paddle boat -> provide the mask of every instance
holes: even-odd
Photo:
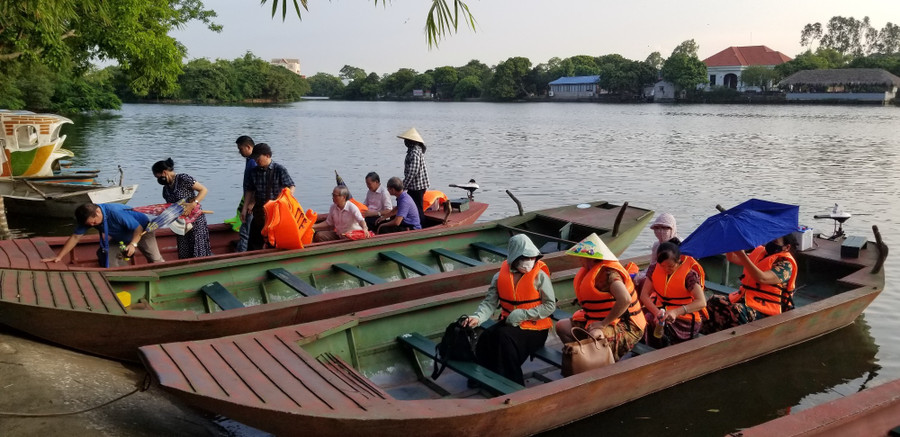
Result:
[[[293,251],[260,251],[237,257],[213,257],[174,263],[150,270],[114,271],[49,271],[0,268],[0,323],[65,346],[114,359],[137,360],[137,347],[154,343],[218,337],[312,321],[414,299],[434,299],[451,290],[487,285],[506,254],[507,241],[513,234],[525,233],[548,254],[545,260],[554,270],[574,267],[572,259],[560,253],[591,233],[597,233],[616,254],[624,252],[650,220],[654,212],[642,208],[600,202],[544,209],[495,221],[466,226],[412,231],[350,242],[321,245]]]
[[[373,436],[392,436],[412,432],[418,435],[445,435],[449,432],[470,435],[530,435],[576,421],[661,390],[832,332],[853,322],[884,288],[883,263],[888,251],[875,228],[876,241],[861,247],[856,257],[842,257],[842,243],[817,237],[814,248],[796,255],[800,270],[794,310],[654,351],[641,343],[633,351],[636,355],[611,365],[567,377],[561,377],[561,346],[552,334],[545,348],[534,355],[539,359],[526,363],[526,383],[523,387],[473,363],[450,361],[444,374],[435,382],[428,378],[436,343],[449,322],[474,310],[485,294],[485,284],[470,288],[463,282],[457,290],[437,296],[399,302],[313,322],[223,338],[146,346],[140,348],[141,357],[156,383],[187,403],[278,435],[288,435],[301,431],[310,435],[339,436],[364,433]],[[719,257],[701,259],[707,274],[707,293],[734,291],[738,270]],[[574,270],[555,270],[551,275],[561,311],[572,312]],[[480,388],[466,388],[469,379],[479,382]]]

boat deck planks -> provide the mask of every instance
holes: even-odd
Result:
[[[0,240],[0,251],[3,251],[6,256],[9,268],[16,269],[28,269],[31,263],[29,261],[26,254],[22,252],[15,240]]]
[[[122,315],[127,314],[125,309],[104,277],[98,272],[55,272],[20,270],[1,270],[0,275],[0,300],[20,303],[26,305],[71,309]]]
[[[45,269],[45,263],[42,261],[43,257],[36,247],[32,240],[28,239],[14,239],[13,241],[26,260],[29,269]],[[51,257],[55,255],[50,255]]]

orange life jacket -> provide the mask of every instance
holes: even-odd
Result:
[[[363,203],[360,202],[353,198],[350,198],[349,201],[350,202],[357,206],[361,213],[365,213],[368,209],[368,206]]]
[[[445,193],[435,190],[429,190],[424,193],[423,200],[423,211],[428,211],[435,202],[440,206],[449,200]]]
[[[654,290],[653,296],[655,305],[660,308],[679,307],[690,304],[694,301],[692,293],[685,288],[685,279],[691,271],[697,272],[701,289],[705,288],[705,273],[699,263],[691,256],[681,255],[681,264],[672,275],[668,276],[664,269],[657,263],[651,278]],[[678,318],[690,320],[696,317],[703,317],[708,318],[708,314],[705,308],[697,311],[683,315],[679,315]]]
[[[284,188],[277,198],[266,203],[264,209],[266,218],[262,233],[268,244],[274,247],[286,249],[298,249],[304,247],[303,236],[309,231],[317,216],[315,212],[309,211],[305,214],[302,207],[292,194],[289,188]]]
[[[616,303],[615,298],[611,293],[598,290],[595,285],[596,278],[600,271],[605,268],[614,270],[619,273],[630,295],[630,304],[623,315],[611,323],[614,325],[623,318],[629,318],[643,330],[646,325],[646,321],[641,308],[632,278],[625,268],[617,261],[600,261],[589,270],[582,268],[578,271],[574,279],[574,284],[577,300],[582,308],[572,319],[586,321],[588,326],[594,321],[599,321],[605,319]]]
[[[732,293],[729,297],[732,302],[738,302],[742,297],[745,304],[754,309],[767,315],[776,315],[793,308],[792,294],[796,286],[796,281],[798,270],[797,262],[789,252],[780,252],[769,256],[763,246],[759,246],[747,257],[763,272],[770,271],[776,262],[781,259],[787,259],[792,266],[791,275],[786,285],[762,284],[753,279],[746,267],[741,277],[741,285],[738,293]]]
[[[527,310],[541,305],[541,295],[535,285],[539,272],[543,271],[549,277],[550,273],[549,269],[544,262],[537,260],[533,269],[521,277],[518,283],[514,284],[514,278],[507,261],[503,262],[500,269],[497,286],[502,319],[507,318],[512,311],[516,309]],[[552,328],[552,320],[548,317],[537,320],[528,320],[521,322],[519,328],[531,330],[543,330]]]

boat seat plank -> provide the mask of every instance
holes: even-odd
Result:
[[[483,265],[484,262],[462,255],[456,253],[442,248],[437,248],[435,249],[431,249],[431,252],[437,255],[445,257],[453,261],[469,266],[476,266]]]
[[[102,303],[96,295],[92,293],[90,294],[84,293],[79,284],[78,280],[73,272],[64,272],[60,273],[66,294],[70,299],[75,309],[93,311],[97,308],[102,307]]]
[[[462,361],[448,360],[447,367],[468,378],[476,380],[489,390],[495,393],[504,394],[509,394],[524,389],[523,386],[510,380],[475,363]],[[414,332],[399,336],[398,339],[401,343],[433,359],[435,358],[435,343],[419,333]]]
[[[210,347],[219,355],[226,367],[222,371],[230,371],[253,393],[260,403],[254,402],[253,398],[246,399],[251,403],[247,405],[264,404],[270,408],[275,408],[287,411],[301,406],[300,400],[287,395],[279,385],[272,379],[273,375],[268,374],[278,365],[266,359],[267,355],[259,347],[251,342],[243,342],[240,346],[234,341],[219,341],[210,343]],[[240,398],[234,401],[241,402]]]
[[[341,271],[357,278],[370,284],[382,284],[387,282],[386,280],[380,277],[356,267],[346,263],[337,263],[332,265],[332,268],[336,270]]]
[[[78,274],[79,281],[86,290],[93,290],[101,300],[108,313],[112,314],[125,314],[125,310],[123,305],[106,279],[100,272],[85,272],[82,274]]]
[[[396,251],[386,251],[382,252],[379,252],[379,257],[390,260],[422,276],[439,273],[440,272],[431,267],[414,260]]]
[[[0,251],[4,252],[9,260],[8,267],[14,269],[29,269],[29,264],[27,258],[18,246],[14,240],[0,240]]]
[[[42,256],[35,247],[33,243],[34,239],[24,238],[12,240],[23,254],[27,263],[28,263],[29,269],[46,269],[45,263],[41,262]]]
[[[469,245],[476,249],[488,252],[505,258],[508,257],[508,250],[483,242],[474,242]]]
[[[725,285],[709,281],[705,281],[704,286],[705,284],[705,289],[709,290],[716,294],[723,295],[728,295],[739,290]]]
[[[267,273],[271,276],[281,281],[305,297],[322,294],[322,292],[305,281],[289,272],[283,268],[276,268],[267,270]]]
[[[201,287],[201,291],[211,298],[218,306],[224,310],[230,310],[244,307],[244,305],[228,290],[217,281],[214,281]]]

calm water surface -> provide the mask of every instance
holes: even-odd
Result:
[[[426,141],[430,184],[456,198],[463,193],[446,185],[475,179],[482,188],[475,197],[491,205],[482,219],[497,219],[517,212],[504,190],[511,190],[529,210],[593,200],[624,202],[676,215],[682,239],[720,205],[729,207],[753,197],[800,205],[802,223],[830,233],[832,224],[812,217],[827,213],[835,202],[855,216],[844,225],[848,234],[872,237],[871,225],[878,224],[887,244],[900,249],[898,182],[900,178],[900,108],[840,106],[768,106],[431,103],[372,103],[315,101],[276,107],[221,107],[129,104],[113,116],[77,119],[65,146],[76,153],[76,164],[103,169],[103,178],[114,178],[116,164],[124,167],[126,182],[142,185],[130,205],[162,203],[161,190],[149,170],[154,161],[173,157],[178,172],[187,172],[211,189],[203,208],[214,210],[213,223],[232,216],[239,197],[243,161],[237,153],[233,139],[242,134],[272,145],[275,161],[287,166],[297,185],[297,198],[304,207],[327,211],[336,169],[357,196],[365,196],[364,175],[374,169],[383,179],[402,174],[405,149],[396,135],[415,125]],[[560,435],[573,431],[679,435],[719,435],[846,395],[900,377],[900,330],[896,315],[900,302],[900,257],[896,253],[886,262],[887,288],[855,324],[837,333],[654,395],[553,432]],[[646,229],[626,255],[638,255],[649,251],[653,233]],[[66,234],[72,229],[66,224],[36,232]],[[18,223],[22,234],[38,228]]]

